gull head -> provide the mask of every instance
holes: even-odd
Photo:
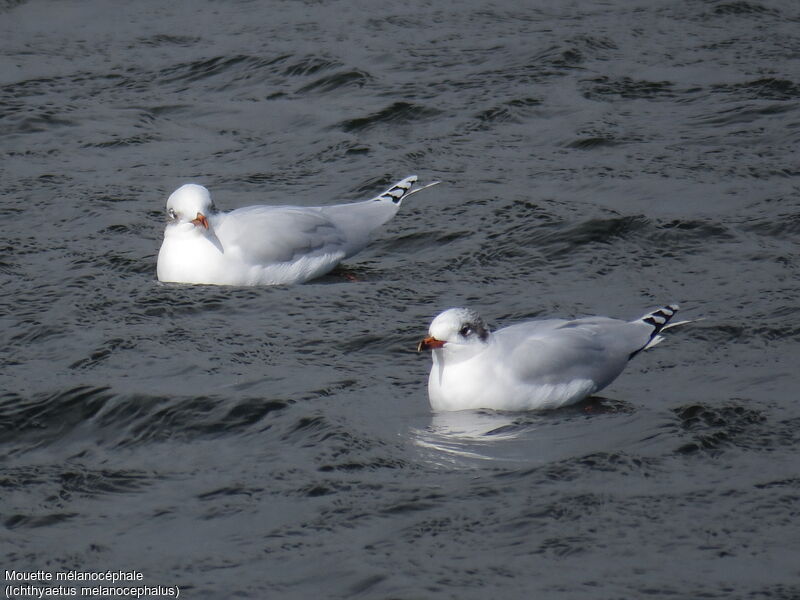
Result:
[[[487,343],[490,333],[483,319],[474,311],[467,308],[452,308],[443,312],[434,318],[429,328],[429,335],[418,344],[418,351],[444,349],[449,351],[473,349],[477,350]]]
[[[215,209],[208,190],[203,186],[195,184],[185,184],[172,193],[168,198],[166,207],[169,224],[186,224],[190,223],[196,227],[208,230],[209,226],[208,217]]]

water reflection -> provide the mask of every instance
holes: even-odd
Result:
[[[431,457],[437,462],[436,457],[449,464],[460,459],[488,460],[507,459],[499,447],[514,441],[535,428],[537,424],[541,423],[542,417],[536,414],[498,412],[481,410],[438,413],[432,415],[430,424],[426,427],[412,429],[410,433],[414,444],[421,448],[434,451]]]
[[[588,422],[594,417],[607,414],[632,412],[632,406],[623,402],[594,397],[576,405],[553,411],[524,413],[483,410],[433,413],[427,426],[410,428],[410,438],[416,447],[423,449],[426,462],[440,465],[469,467],[487,461],[523,462],[527,463],[557,459],[584,450],[587,428],[594,429],[601,426],[596,422]]]

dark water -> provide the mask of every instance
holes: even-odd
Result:
[[[799,330],[797,245],[800,240],[800,6],[795,1],[563,2],[343,2],[137,2],[7,1],[0,3],[0,207],[3,353],[0,407],[0,569],[67,571],[140,570],[147,585],[180,586],[184,598],[708,598],[787,599],[800,597]],[[680,302],[687,318],[706,317],[638,358],[598,401],[544,415],[430,414],[425,387],[430,358],[413,351],[433,315],[449,306],[470,304],[496,326],[539,315],[601,314],[632,318],[665,302]],[[346,266],[358,282],[336,274],[304,286],[248,289],[161,285],[154,278],[166,195],[186,180],[206,184],[222,208],[261,202],[312,204],[358,200],[411,172],[444,185],[411,199],[371,246]]]

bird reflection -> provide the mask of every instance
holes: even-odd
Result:
[[[454,459],[463,458],[468,459],[491,460],[502,458],[497,452],[498,444],[513,441],[536,426],[542,417],[531,414],[478,410],[434,413],[428,427],[412,429],[411,436],[417,446],[440,453],[443,459]]]
[[[569,437],[570,433],[561,426],[577,418],[582,420],[612,413],[631,412],[631,406],[625,402],[592,397],[580,403],[554,411],[540,412],[510,412],[486,410],[439,412],[432,415],[429,425],[411,429],[410,436],[414,445],[427,451],[425,459],[436,464],[468,467],[476,461],[494,461],[529,462],[538,458],[541,450],[538,446],[556,443],[563,436]]]

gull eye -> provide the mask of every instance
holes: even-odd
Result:
[[[167,212],[168,212],[168,216],[170,220],[177,220],[177,215],[174,209],[170,208]]]
[[[459,334],[464,337],[465,337],[469,336],[472,332],[473,330],[471,326],[469,325],[465,325],[460,329]]]

